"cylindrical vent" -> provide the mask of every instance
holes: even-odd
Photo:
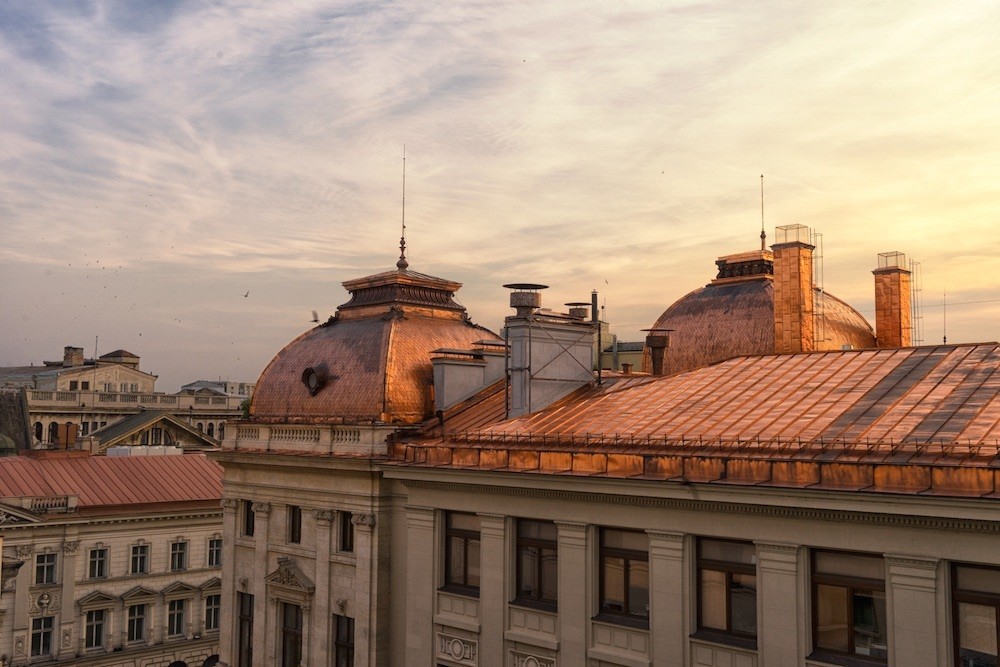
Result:
[[[657,331],[647,335],[645,343],[650,352],[652,371],[652,375],[663,375],[663,363],[665,350],[669,347],[669,333],[664,331]]]
[[[537,292],[513,291],[510,295],[510,306],[518,311],[523,308],[532,309],[538,309],[541,305],[541,294]]]

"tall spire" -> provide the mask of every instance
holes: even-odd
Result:
[[[760,177],[761,181],[761,231],[760,235],[761,243],[761,250],[762,252],[766,250],[766,235],[764,223],[764,176],[762,173]]]
[[[405,144],[403,148],[402,187],[402,219],[400,245],[400,256],[396,264],[397,268],[402,271],[408,268],[408,262],[405,255],[405,203]]]

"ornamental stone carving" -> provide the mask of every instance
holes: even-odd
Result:
[[[19,635],[15,637],[14,646],[14,650],[15,654],[19,655],[23,655],[25,652],[25,647],[26,641],[24,635]]]
[[[0,525],[20,523],[28,523],[24,518],[4,511],[0,511]]]
[[[287,557],[278,558],[278,568],[266,577],[265,581],[269,584],[274,585],[302,593],[310,594],[314,592],[315,588],[313,582],[308,579],[293,560]]]
[[[65,554],[72,555],[76,553],[80,543],[77,539],[77,541],[64,541],[62,545],[62,549]]]
[[[34,545],[18,545],[16,548],[17,557],[22,559],[27,558],[33,555],[34,551]]]
[[[352,524],[356,526],[367,526],[374,527],[376,524],[376,515],[372,513],[366,514],[356,514],[352,515],[351,520]]]
[[[230,510],[234,510],[238,509],[239,504],[239,500],[234,498],[223,498],[220,503],[223,508]]]
[[[271,509],[271,504],[266,502],[254,502],[252,505],[252,511],[256,514],[261,514],[266,515],[270,513]]]
[[[323,509],[321,510],[315,510],[314,514],[316,521],[322,523],[332,523],[335,517],[335,511],[327,509]]]
[[[61,644],[62,648],[66,649],[71,647],[72,643],[72,628],[66,628],[62,630],[62,636]]]
[[[478,642],[473,639],[457,637],[446,633],[438,633],[437,637],[438,641],[438,655],[445,658],[467,665],[478,665]]]
[[[552,658],[544,657],[517,651],[511,650],[509,654],[510,659],[507,664],[511,667],[555,667],[557,662]]]
[[[61,592],[57,590],[41,592],[40,594],[29,596],[29,615],[39,615],[57,613],[61,610]]]

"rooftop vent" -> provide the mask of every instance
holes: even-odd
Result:
[[[512,290],[510,296],[510,306],[515,310],[517,317],[526,318],[533,314],[541,305],[541,296],[540,291],[548,288],[547,285],[528,283],[512,283],[503,285],[503,287]]]

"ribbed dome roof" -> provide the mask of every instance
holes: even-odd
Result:
[[[774,294],[770,252],[764,251],[719,258],[719,276],[713,282],[686,295],[674,303],[657,320],[654,329],[671,329],[668,348],[664,353],[663,374],[673,374],[712,364],[735,356],[773,354],[775,350],[774,315]],[[874,331],[863,316],[843,301],[826,292],[816,289],[814,303],[816,342],[816,350],[840,350],[847,344],[857,349],[877,347]],[[644,357],[644,369],[650,371],[648,350]]]
[[[402,269],[342,283],[352,296],[330,320],[299,336],[274,357],[264,370],[255,388],[250,417],[256,421],[279,423],[353,423],[375,421],[389,423],[419,423],[431,415],[433,406],[431,351],[440,348],[472,348],[480,339],[499,340],[499,336],[469,321],[464,308],[452,299],[462,284],[458,283]],[[314,387],[309,388],[310,374]]]

